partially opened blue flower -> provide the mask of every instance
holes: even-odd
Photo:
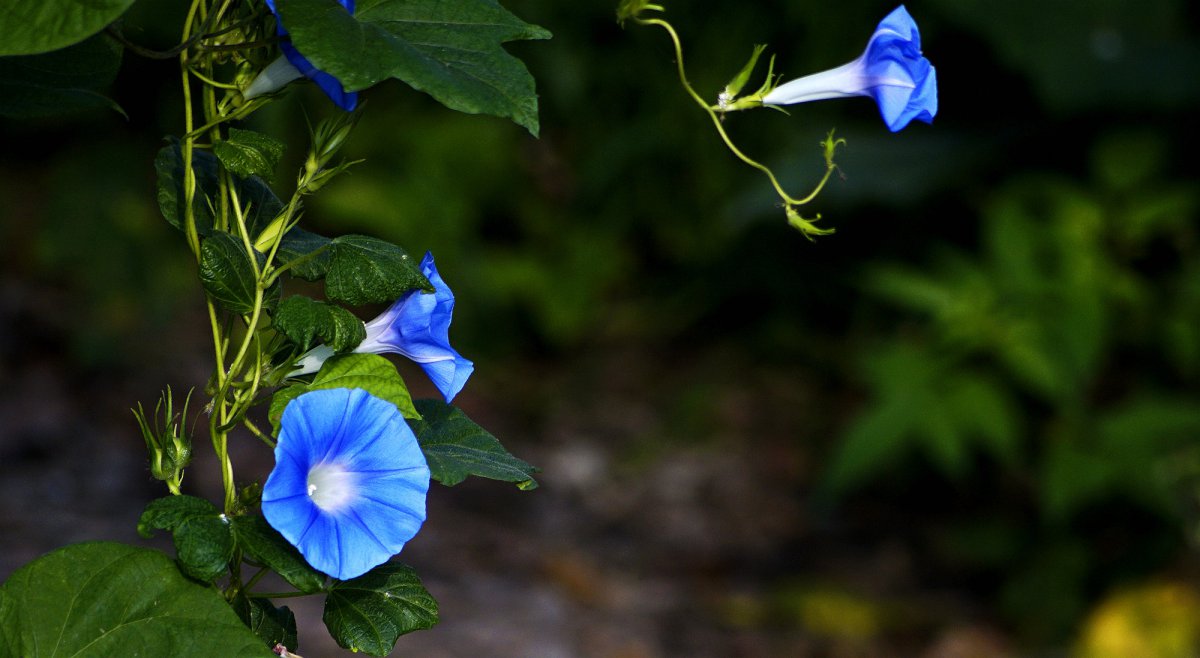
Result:
[[[787,82],[770,91],[761,101],[768,105],[786,105],[809,101],[854,96],[871,96],[876,100],[885,123],[893,133],[903,128],[915,118],[930,124],[937,111],[937,87],[935,69],[921,53],[919,30],[904,7],[900,6],[883,19],[870,39],[864,53],[852,62],[836,68]]]
[[[355,578],[397,554],[418,531],[426,517],[426,499],[431,473],[416,438],[396,406],[359,389],[339,389],[311,391],[295,398],[286,406],[275,451],[276,465],[263,487],[262,510],[267,522],[293,544],[314,568],[341,580]]]
[[[439,275],[431,253],[427,252],[420,265],[422,272],[435,288],[435,292],[430,294],[415,290],[406,293],[393,303],[386,311],[365,325],[366,337],[353,351],[357,353],[398,353],[419,364],[448,403],[459,393],[474,370],[473,362],[463,357],[450,345],[448,333],[452,318],[455,300],[454,294]],[[302,375],[318,371],[325,360],[334,354],[332,348],[321,345],[304,354],[297,363],[297,368],[290,376]]]
[[[274,0],[266,0],[267,6],[276,17],[277,33],[281,38],[279,45],[283,56],[264,69],[244,92],[243,96],[247,99],[276,90],[300,76],[304,76],[315,82],[332,101],[346,111],[352,111],[357,105],[357,92],[346,92],[340,81],[333,76],[314,67],[310,61],[301,54],[287,37],[288,33],[278,18]],[[338,0],[352,15],[355,10],[355,0]]]

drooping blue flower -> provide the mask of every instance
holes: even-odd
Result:
[[[357,353],[398,353],[418,363],[448,403],[459,393],[474,370],[473,362],[463,357],[450,345],[448,333],[456,297],[437,272],[432,254],[427,252],[420,265],[421,271],[435,287],[435,293],[429,294],[416,290],[406,293],[397,300],[383,313],[366,324],[366,337],[353,351]],[[303,355],[297,363],[297,369],[289,375],[296,376],[318,371],[325,360],[335,353],[327,345],[320,345]]]
[[[937,87],[935,69],[921,53],[919,32],[917,26],[902,4],[881,21],[860,57],[842,66],[787,82],[770,91],[761,101],[768,105],[785,105],[816,100],[856,96],[870,96],[875,99],[885,122],[891,131],[899,131],[915,118],[930,124],[937,111]]]
[[[263,487],[262,512],[268,523],[297,548],[312,567],[343,581],[359,576],[398,553],[420,528],[426,517],[426,497],[430,481],[430,470],[416,438],[396,406],[359,389],[316,390],[297,397],[286,406],[275,451],[276,465]]]
[[[277,33],[281,40],[279,44],[283,57],[293,70],[289,71],[280,64],[280,60],[275,61],[256,78],[243,94],[247,99],[279,88],[302,75],[315,82],[332,101],[346,111],[352,111],[357,105],[357,92],[346,92],[340,81],[331,75],[314,67],[309,60],[301,54],[287,37],[288,33],[278,18],[274,0],[266,0],[267,6],[276,17]],[[338,0],[352,15],[355,10],[355,0]],[[269,74],[274,70],[274,75]]]

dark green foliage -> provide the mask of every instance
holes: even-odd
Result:
[[[310,593],[319,591],[324,587],[325,576],[308,565],[303,556],[259,515],[236,516],[233,521],[233,530],[238,545],[243,551],[246,559],[271,569],[300,591]]]
[[[403,249],[386,241],[363,235],[348,235],[334,238],[330,246],[330,265],[325,280],[327,296],[332,300],[352,305],[392,302],[408,291],[419,289],[428,292],[433,292],[434,288],[420,271],[418,265]]]
[[[27,658],[65,658],[71,656],[170,656],[174,658],[210,658],[214,656],[269,658],[274,655],[241,621],[216,590],[185,578],[168,557],[156,551],[108,542],[75,544],[55,551],[17,570],[0,589],[0,655]]]
[[[300,296],[292,296],[283,301],[274,315],[273,324],[275,328],[285,335],[302,350],[307,350],[318,341],[326,344],[336,351],[345,351],[358,345],[366,336],[364,323],[353,314],[341,307]]]
[[[438,605],[412,569],[402,564],[386,563],[359,577],[336,583],[331,589],[326,599],[323,619],[330,633],[341,647],[375,656],[385,656],[392,650],[399,636],[413,631],[430,628],[438,622]]]
[[[307,391],[341,388],[357,388],[365,390],[374,396],[393,403],[405,418],[420,418],[406,385],[393,364],[383,357],[375,354],[346,354],[329,358],[310,383],[294,385],[278,390],[273,397],[269,413],[269,417],[278,434],[279,421],[288,402]]]
[[[471,475],[515,483],[523,490],[535,489],[538,485],[532,476],[538,469],[510,454],[495,437],[470,419],[460,409],[436,399],[425,399],[414,402],[421,418],[408,421],[416,435],[430,467],[432,478],[448,486],[458,484]]]
[[[227,311],[240,314],[249,314],[254,311],[258,292],[258,276],[242,241],[229,233],[215,232],[202,242],[199,274],[201,283],[210,296]],[[278,279],[271,287],[262,292],[264,305],[268,310],[277,303],[282,289]],[[264,259],[261,254],[256,253],[260,269]]]
[[[180,568],[188,576],[204,582],[209,582],[226,572],[234,550],[234,541],[230,520],[208,501],[190,496],[182,495],[157,499],[148,504],[138,523],[138,532],[147,538],[153,529],[171,531]]]
[[[154,165],[157,176],[157,198],[160,211],[168,222],[177,229],[184,231],[185,213],[183,188],[184,170],[182,162],[182,150],[178,140],[173,138],[157,154]],[[219,185],[218,181],[219,161],[212,153],[197,148],[192,155],[192,165],[196,181],[196,190],[193,200],[193,210],[197,231],[200,236],[206,236],[212,232],[219,212],[214,200],[218,198]],[[255,175],[243,179],[232,175],[233,185],[237,192],[249,234],[255,238],[282,211],[283,205],[268,185]],[[229,222],[234,222],[231,208]]]
[[[122,113],[121,107],[99,92],[115,79],[121,60],[121,50],[111,40],[97,36],[62,50],[36,55],[0,57],[0,117],[24,118],[46,116],[96,108],[109,108]]]
[[[282,645],[293,651],[298,651],[297,630],[295,616],[287,606],[276,608],[268,600],[257,598],[250,598],[240,594],[232,603],[233,608],[245,625],[258,636],[267,647]]]
[[[284,147],[283,143],[271,136],[253,131],[230,128],[227,139],[213,144],[213,153],[227,170],[236,176],[244,179],[253,176],[257,176],[269,181],[273,178],[274,172],[283,153]]]

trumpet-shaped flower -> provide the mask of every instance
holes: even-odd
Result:
[[[278,18],[274,0],[266,0],[267,6],[277,18],[277,33],[281,38],[279,45],[283,54],[259,74],[243,93],[243,97],[248,99],[277,90],[299,77],[306,77],[315,82],[333,102],[346,111],[352,111],[357,106],[357,92],[346,92],[340,81],[331,75],[314,67],[310,61],[299,52],[287,37],[288,33]],[[355,10],[355,0],[338,0],[352,15]]]
[[[425,503],[431,474],[417,439],[396,407],[359,389],[316,390],[297,397],[286,406],[275,451],[276,465],[263,487],[262,508],[264,518],[318,570],[344,581],[359,576],[398,553],[420,528],[426,517]]]
[[[893,133],[903,128],[914,119],[930,123],[937,112],[937,89],[935,69],[921,53],[919,29],[904,7],[900,6],[881,21],[860,57],[842,66],[793,80],[778,86],[763,97],[762,102],[768,105],[786,105],[809,101],[854,96],[871,96],[876,100],[885,123]]]
[[[431,253],[427,253],[420,264],[422,272],[435,288],[435,292],[430,294],[415,290],[406,293],[392,304],[386,311],[366,324],[366,337],[353,351],[357,353],[398,353],[418,363],[447,401],[451,401],[463,387],[474,369],[474,364],[451,347],[448,336],[455,300],[454,294],[439,275]],[[318,371],[325,360],[334,354],[334,350],[326,345],[320,345],[303,355],[297,363],[297,368],[290,376],[302,375]]]

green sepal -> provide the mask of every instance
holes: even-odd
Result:
[[[749,60],[744,66],[724,88],[722,96],[725,101],[730,101],[738,96],[751,76],[759,58],[767,46],[764,44],[759,44],[754,46]]]
[[[243,179],[253,176],[258,176],[268,181],[272,180],[276,168],[285,148],[282,142],[265,134],[253,131],[230,128],[227,139],[213,143],[213,153],[228,171]]]
[[[323,620],[331,635],[342,648],[375,656],[385,656],[392,650],[400,636],[413,631],[431,628],[438,622],[438,604],[411,568],[402,564],[385,563],[357,578],[336,583],[331,589],[326,599]]]
[[[299,591],[310,593],[321,591],[324,587],[326,578],[324,574],[312,568],[295,548],[261,517],[256,515],[246,515],[233,518],[233,531],[238,544],[242,549],[246,558],[271,569]],[[290,647],[294,645],[284,643]]]
[[[133,4],[134,0],[40,0],[33,2],[9,1],[0,13],[0,34],[4,35],[0,42],[0,56],[37,54],[61,49],[84,40],[96,34],[118,18]]]
[[[158,551],[109,542],[91,542],[64,547],[35,560],[13,573],[0,589],[0,657],[45,658],[68,656],[168,656],[172,658],[210,658],[214,656],[236,656],[240,658],[276,658],[274,654],[241,622],[217,590],[185,578],[170,558]]]
[[[234,545],[229,519],[208,501],[187,495],[178,495],[156,499],[148,504],[138,522],[138,534],[148,538],[154,529],[171,531],[180,568],[188,576],[204,582],[210,582],[225,572],[232,557]]]
[[[122,50],[113,42],[101,35],[61,50],[35,55],[0,57],[0,117],[23,118],[57,115],[97,108],[108,108],[124,115],[124,111],[111,99],[101,94],[100,90],[110,85],[120,68]]]
[[[199,269],[199,277],[204,288],[214,301],[230,312],[245,315],[253,313],[258,285],[254,267],[242,241],[230,234],[216,231],[202,241]],[[274,308],[278,303],[282,290],[280,282],[276,280],[263,294],[262,306],[267,309]],[[260,253],[254,252],[261,268],[266,258]]]
[[[418,263],[400,247],[379,239],[360,235],[348,235],[335,238],[331,241],[329,268],[325,278],[326,295],[330,300],[352,305],[391,302],[410,290],[418,289],[432,293],[435,289],[421,272]]]
[[[384,357],[373,354],[352,354],[333,356],[325,361],[311,383],[294,385],[278,390],[273,397],[269,412],[269,419],[278,435],[280,419],[288,403],[297,396],[310,391],[341,388],[357,388],[365,390],[370,394],[394,404],[406,419],[419,419],[421,415],[414,406],[411,396],[405,383],[393,364]]]
[[[167,222],[180,231],[185,231],[185,212],[183,188],[184,172],[182,161],[182,149],[178,139],[171,137],[155,158],[157,200],[159,208]],[[196,185],[193,201],[193,210],[197,232],[202,237],[212,234],[214,227],[214,212],[219,194],[218,175],[220,163],[212,153],[201,149],[192,149],[192,164]],[[283,210],[283,204],[263,180],[255,176],[244,178],[231,176],[243,212],[249,235],[256,236]]]
[[[233,609],[242,621],[267,647],[284,646],[290,651],[298,650],[297,628],[294,614],[287,606],[275,607],[269,600],[260,598],[250,598],[240,591],[231,603]]]
[[[349,311],[339,306],[296,295],[282,301],[273,318],[273,326],[302,350],[308,350],[317,338],[337,352],[343,352],[356,346],[366,338],[365,325],[359,318]]]
[[[495,437],[469,418],[460,409],[436,399],[421,399],[414,403],[422,418],[409,423],[417,437],[429,465],[432,478],[447,486],[458,484],[471,475],[514,483],[522,490],[534,489],[539,485],[532,477],[539,469],[510,454]]]
[[[428,94],[451,109],[469,113],[483,113],[510,118],[536,136],[539,128],[534,80],[522,63],[503,50],[502,43],[518,40],[550,38],[548,30],[525,23],[492,0],[358,0],[354,16],[345,11],[336,0],[276,0],[277,14],[295,46],[316,68],[337,78],[348,91],[360,91],[392,77]]]

